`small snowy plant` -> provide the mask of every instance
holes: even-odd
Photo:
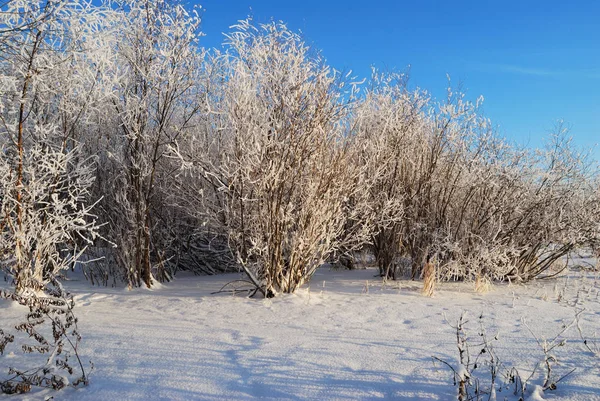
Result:
[[[576,314],[576,323],[579,335],[585,348],[589,351],[591,355],[597,358],[600,358],[600,341],[598,337],[597,333],[587,333],[584,329],[582,322],[582,316],[586,310],[581,308]]]
[[[466,313],[462,313],[455,326],[451,326],[455,329],[458,354],[457,363],[453,364],[434,356],[432,360],[444,363],[453,373],[453,384],[458,387],[457,401],[496,401],[499,393],[503,393],[503,399],[516,401],[533,400],[543,400],[544,391],[556,390],[558,383],[573,373],[574,369],[565,373],[557,374],[558,359],[555,353],[556,349],[563,346],[567,343],[562,336],[568,330],[576,323],[564,325],[556,336],[549,340],[537,338],[526,324],[541,349],[543,356],[527,376],[515,366],[509,368],[499,360],[494,345],[499,343],[498,333],[492,338],[488,337],[483,321],[483,315],[478,316],[479,330],[475,340],[470,339],[465,328],[468,323]],[[539,375],[539,384],[536,383]]]
[[[20,341],[22,352],[30,354],[35,353],[46,355],[44,361],[34,368],[28,367],[10,366],[6,379],[0,379],[0,392],[10,394],[30,392],[33,387],[45,387],[59,390],[68,385],[76,386],[88,384],[88,377],[78,352],[78,348],[81,338],[77,328],[77,318],[73,315],[74,300],[64,289],[58,280],[53,279],[44,286],[43,291],[34,294],[25,292],[21,294],[9,291],[0,291],[0,298],[14,301],[29,308],[25,321],[16,325],[17,332],[28,339]],[[0,355],[4,353],[6,345],[20,339],[20,337],[0,331]],[[15,362],[22,364],[23,360]]]
[[[434,361],[438,361],[443,363],[453,371],[453,379],[454,385],[458,387],[458,401],[481,401],[485,400],[492,401],[496,401],[496,389],[498,376],[501,366],[493,347],[493,342],[498,340],[496,335],[491,341],[487,336],[482,324],[479,333],[480,341],[476,344],[472,344],[470,341],[464,326],[469,323],[464,312],[460,317],[454,329],[456,334],[456,343],[458,351],[458,356],[457,363],[454,365],[436,357],[433,357]],[[478,373],[484,371],[490,374],[489,383]],[[472,350],[474,348],[478,350],[477,354],[473,355]],[[480,324],[483,317],[479,316]]]

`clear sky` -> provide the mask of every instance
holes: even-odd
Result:
[[[202,0],[204,45],[208,47],[219,46],[230,25],[250,15],[258,22],[268,22],[271,18],[285,21],[292,30],[301,30],[307,41],[320,50],[331,66],[345,71],[350,70],[360,77],[369,77],[371,65],[382,69],[403,71],[410,65],[411,84],[426,89],[439,98],[444,96],[448,73],[454,84],[460,82],[469,99],[485,96],[484,112],[499,128],[501,134],[520,143],[538,147],[559,118],[571,125],[571,133],[577,146],[591,148],[600,141],[600,0],[576,1],[537,0],[473,1],[313,0],[288,1],[282,0]],[[596,147],[594,157],[600,161],[600,150]]]

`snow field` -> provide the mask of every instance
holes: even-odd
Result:
[[[152,290],[92,287],[76,274],[65,286],[75,293],[76,310],[83,339],[80,352],[85,360],[91,359],[95,366],[89,387],[57,392],[46,390],[9,399],[42,399],[51,396],[61,400],[251,400],[452,400],[457,398],[450,370],[431,359],[432,355],[454,364],[458,357],[453,325],[464,310],[471,319],[466,331],[477,341],[478,317],[482,313],[489,338],[499,332],[499,341],[493,345],[504,365],[530,371],[543,354],[524,322],[541,338],[551,338],[575,318],[576,308],[586,309],[581,318],[582,330],[590,335],[600,330],[599,280],[582,274],[528,285],[497,285],[487,294],[475,294],[472,283],[439,284],[435,298],[420,295],[420,282],[402,281],[382,283],[373,270],[339,271],[322,268],[298,294],[281,296],[273,300],[250,299],[225,293],[211,295],[229,281],[240,278],[238,274],[204,277],[180,274],[175,281]],[[577,329],[573,327],[565,335],[568,344],[556,351],[561,371],[578,370],[558,385],[558,391],[544,393],[546,400],[600,401],[600,358],[592,356],[583,345]],[[16,319],[23,313],[22,308],[0,303],[1,323]],[[4,372],[13,359],[6,355],[0,358],[0,368]],[[511,394],[498,393],[499,401]],[[19,351],[11,348],[16,358]]]

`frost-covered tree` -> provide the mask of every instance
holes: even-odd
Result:
[[[72,267],[98,236],[98,225],[92,211],[93,201],[90,196],[90,188],[94,180],[95,160],[83,156],[80,135],[87,125],[88,111],[92,108],[95,73],[87,51],[97,29],[100,16],[90,4],[82,1],[25,1],[11,0],[0,6],[0,268],[12,281],[14,288],[0,290],[0,298],[14,301],[29,308],[26,320],[14,328],[26,339],[20,342],[24,352],[47,354],[46,363],[37,368],[19,366],[23,360],[15,360],[6,380],[0,378],[0,392],[21,393],[29,391],[32,386],[45,386],[58,389],[70,384],[88,383],[82,363],[73,369],[68,359],[77,353],[77,345],[80,338],[77,332],[72,299],[56,279],[62,270]],[[0,329],[1,351],[18,337]]]
[[[93,181],[93,160],[82,157],[77,139],[78,128],[85,123],[84,118],[89,102],[89,90],[93,83],[81,54],[85,49],[86,39],[96,28],[96,16],[87,3],[75,1],[10,1],[4,5],[0,14],[0,47],[2,51],[0,61],[0,168],[3,178],[0,188],[1,215],[0,220],[0,265],[14,278],[18,292],[27,288],[39,288],[59,271],[71,265],[86,245],[96,237],[97,226],[90,210],[92,204],[88,191]]]
[[[168,278],[165,267],[174,253],[172,240],[176,217],[172,208],[168,208],[168,201],[173,189],[175,167],[166,156],[167,148],[191,130],[197,122],[196,118],[203,104],[198,88],[202,52],[198,47],[200,18],[194,13],[189,13],[179,2],[133,0],[111,3],[116,18],[111,21],[113,40],[110,50],[112,63],[102,77],[102,88],[111,95],[105,106],[104,125],[100,130],[105,139],[97,146],[102,162],[98,173],[104,177],[96,190],[105,197],[102,203],[102,215],[108,223],[107,234],[116,244],[114,261],[121,267],[130,286],[153,286],[153,272],[161,279]]]

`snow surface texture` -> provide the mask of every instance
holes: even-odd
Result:
[[[455,332],[449,323],[455,323],[463,311],[468,311],[472,324],[467,326],[470,336],[477,337],[477,317],[482,313],[489,337],[500,333],[494,349],[505,365],[531,370],[544,354],[524,324],[522,318],[539,337],[551,338],[575,318],[575,306],[587,309],[581,316],[582,331],[592,334],[600,329],[600,282],[592,274],[574,273],[556,280],[539,282],[529,285],[495,285],[488,294],[475,294],[472,283],[440,284],[433,299],[420,295],[420,282],[403,281],[389,282],[384,287],[375,270],[339,271],[321,268],[309,284],[294,295],[285,295],[272,300],[253,299],[225,294],[210,295],[229,281],[239,278],[236,274],[202,277],[180,274],[175,281],[152,290],[92,287],[79,276],[72,276],[65,286],[76,294],[76,313],[83,338],[80,351],[84,360],[92,360],[95,366],[89,387],[59,391],[45,390],[22,396],[0,396],[0,399],[42,399],[52,396],[57,400],[359,400],[385,399],[408,400],[456,400],[457,389],[452,384],[452,372],[439,362],[434,364],[431,357],[436,356],[454,365],[458,357]],[[556,351],[562,371],[577,370],[557,386],[558,390],[530,394],[530,399],[600,401],[600,357],[592,355],[584,346],[577,330],[574,326],[565,335],[568,344]],[[7,329],[9,322],[22,316],[23,308],[0,300],[0,323]],[[0,368],[4,377],[12,358],[21,356],[17,348],[0,358]],[[497,394],[498,401],[511,394],[501,392]]]

